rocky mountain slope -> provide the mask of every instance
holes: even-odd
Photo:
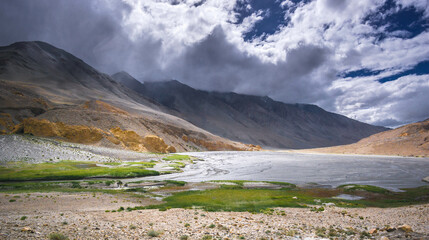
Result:
[[[125,72],[120,72],[111,76],[117,81],[141,94],[145,97],[154,101],[167,108],[169,113],[184,119],[212,133],[229,139],[246,143],[252,143],[274,148],[309,148],[330,146],[353,143],[363,138],[388,129],[370,125],[340,115],[328,112],[317,106],[306,104],[287,104],[270,99],[272,98],[229,93],[209,92],[194,89],[175,80],[163,82],[149,82],[141,83]]]
[[[387,155],[414,156],[420,156],[429,157],[429,119],[419,122],[410,124],[391,130],[379,133],[363,139],[356,143],[342,146],[338,146],[326,148],[313,149],[312,151],[328,153],[355,154],[364,154]]]
[[[0,47],[0,133],[22,133],[74,142],[140,151],[167,152],[195,150],[246,150],[254,147],[235,142],[216,136],[181,119],[163,112],[164,107],[142,96],[118,83],[109,76],[98,71],[69,53],[43,42],[19,42],[8,46]]]

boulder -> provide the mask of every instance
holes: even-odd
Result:
[[[404,232],[409,233],[409,232],[413,232],[412,227],[410,225],[404,224],[400,226],[399,225],[398,229]]]
[[[171,146],[168,146],[166,149],[166,153],[175,153],[176,151],[175,147]]]

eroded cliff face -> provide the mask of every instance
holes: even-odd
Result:
[[[177,150],[172,146],[167,145],[162,138],[154,135],[148,135],[144,137],[139,136],[136,132],[128,130],[123,130],[118,127],[110,129],[110,131],[114,136],[115,139],[119,141],[118,144],[122,144],[125,148],[136,151],[143,151],[143,152],[147,151],[151,152],[168,153],[173,153]]]
[[[0,114],[0,125],[3,127],[1,134],[30,134],[35,136],[53,138],[74,143],[89,144],[99,144],[103,141],[107,141],[123,149],[141,152],[168,153],[174,153],[177,151],[174,146],[166,144],[163,138],[155,135],[147,135],[143,137],[131,130],[124,130],[119,127],[112,128],[106,131],[96,127],[81,125],[71,125],[61,122],[52,122],[46,119],[30,118],[24,119],[21,123],[14,125],[12,120],[8,114]],[[200,139],[183,135],[181,139],[187,143],[191,143],[195,145],[210,151],[230,150],[237,151],[258,151],[262,150],[261,146],[249,144],[237,144],[205,139]]]
[[[123,130],[118,127],[110,129],[110,131],[105,131],[101,129],[94,127],[79,125],[69,125],[62,122],[52,122],[46,119],[28,118],[11,129],[9,127],[10,133],[20,133],[29,134],[42,137],[50,137],[75,143],[90,144],[96,144],[104,139],[111,142],[116,145],[120,145],[125,149],[142,152],[171,153],[177,152],[175,148],[166,144],[163,139],[157,136],[151,135],[143,137],[130,130]]]
[[[107,133],[102,130],[98,128],[85,126],[81,125],[68,125],[61,122],[51,122],[45,119],[27,118],[29,119],[24,119],[24,121],[16,126],[13,132],[18,133],[30,134],[35,136],[48,137],[59,137],[71,142],[87,144],[94,144],[102,140]]]

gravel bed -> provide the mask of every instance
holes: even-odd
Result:
[[[0,239],[46,239],[51,232],[61,233],[72,239],[178,239],[186,235],[190,239],[203,239],[204,235],[209,235],[216,239],[327,239],[318,235],[322,228],[327,228],[325,235],[332,229],[343,231],[337,239],[360,239],[363,233],[363,239],[381,239],[384,235],[391,239],[429,239],[429,204],[387,209],[375,208],[359,208],[353,209],[333,207],[328,207],[322,212],[315,212],[307,208],[277,208],[273,215],[265,214],[255,214],[244,212],[207,212],[197,209],[171,209],[166,211],[150,210],[111,212],[104,211],[116,209],[120,206],[126,207],[131,206],[149,204],[149,200],[139,199],[128,199],[123,196],[117,195],[99,194],[95,196],[91,194],[53,193],[46,194],[40,193],[34,193],[30,195],[22,194],[0,195]],[[402,224],[408,224],[413,231],[407,232],[399,229]],[[153,238],[149,236],[151,229],[159,234],[158,238]],[[355,233],[349,235],[344,232],[350,230]],[[9,202],[10,198],[17,201]]]
[[[24,135],[2,135],[0,138],[0,165],[4,165],[8,162],[23,161],[30,163],[38,163],[50,161],[70,160],[81,161],[108,162],[117,162],[121,160],[134,161],[143,161],[158,160],[162,158],[155,154],[141,153],[130,151],[78,144],[64,142],[43,138]]]

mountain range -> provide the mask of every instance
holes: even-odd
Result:
[[[162,82],[140,82],[125,72],[121,72],[110,76],[98,71],[70,53],[43,42],[19,42],[0,48],[0,132],[5,134],[14,133],[22,133],[68,141],[141,151],[151,151],[164,152],[210,150],[260,150],[259,144],[265,148],[310,148],[352,143],[376,133],[386,130],[386,128],[366,124],[338,114],[328,112],[314,105],[304,104],[288,104],[276,101],[268,97],[254,96],[231,93],[210,92],[198,90],[174,80]]]
[[[166,108],[168,113],[186,120],[197,126],[222,137],[245,143],[251,143],[273,148],[309,148],[331,146],[352,143],[378,132],[387,130],[383,127],[377,127],[354,120],[338,114],[328,112],[315,105],[305,104],[288,104],[276,101],[266,96],[255,96],[232,93],[211,92],[194,89],[175,80],[160,82],[146,82],[142,83],[125,72],[118,72],[111,77],[149,99],[158,103]]]

